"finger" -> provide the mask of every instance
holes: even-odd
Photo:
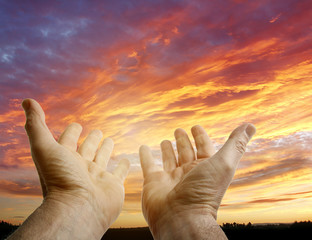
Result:
[[[142,167],[143,175],[145,177],[151,173],[157,171],[157,166],[155,165],[153,157],[151,151],[149,147],[145,145],[142,145],[139,150],[141,167]]]
[[[114,145],[113,140],[109,138],[105,138],[103,141],[103,142],[97,153],[94,161],[105,169],[106,169],[108,162],[110,158],[111,154],[113,150]]]
[[[90,161],[93,161],[96,151],[101,140],[103,136],[102,132],[99,130],[92,130],[81,145],[78,149],[78,153],[84,158]]]
[[[113,174],[118,177],[119,177],[123,182],[128,174],[130,165],[130,164],[129,160],[125,159],[122,159],[119,163],[117,167],[114,169]]]
[[[22,105],[24,109],[26,117],[26,122],[25,127],[27,134],[29,138],[30,145],[32,149],[35,148],[41,150],[49,148],[50,145],[56,142],[53,136],[49,130],[45,122],[45,116],[44,112],[39,103],[32,99],[25,99],[22,103]]]
[[[203,158],[208,158],[214,155],[215,153],[215,149],[211,140],[205,130],[199,125],[195,125],[197,126],[193,126],[191,130],[195,143],[197,150],[197,157],[198,159]]]
[[[187,134],[183,129],[179,128],[177,129],[176,129],[174,133],[176,140],[178,155],[178,163],[180,167],[181,165],[192,161],[196,159],[193,147]]]
[[[163,164],[164,170],[168,172],[171,171],[172,171],[178,166],[176,158],[173,147],[171,142],[167,140],[165,140],[161,142],[161,147]]]
[[[231,134],[226,142],[216,155],[218,156],[217,159],[219,159],[223,160],[226,165],[227,166],[231,169],[236,169],[237,166],[239,162],[246,150],[246,147],[248,143],[256,131],[256,129],[254,125],[247,123],[236,128]]]
[[[35,157],[46,150],[50,145],[55,143],[54,137],[49,130],[45,122],[45,116],[44,112],[39,103],[32,99],[25,99],[22,103],[22,107],[24,108],[26,119],[25,129],[27,133],[29,140],[32,152],[34,163],[36,167],[39,177],[41,187],[42,191],[43,197],[45,197],[47,193],[47,189],[45,184],[44,179],[41,173],[40,166],[42,164],[40,161],[42,158]]]
[[[61,135],[58,141],[59,143],[67,148],[72,151],[76,151],[77,149],[77,143],[79,138],[82,131],[82,127],[80,124],[76,123],[71,123],[71,124],[67,126],[67,127]]]

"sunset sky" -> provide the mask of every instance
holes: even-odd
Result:
[[[28,141],[24,128],[25,118],[21,105],[22,99],[30,97],[36,99],[45,111],[47,124],[56,138],[70,122],[79,122],[84,128],[80,143],[91,129],[101,129],[106,137],[111,137],[116,144],[109,166],[110,171],[121,158],[128,158],[131,162],[130,173],[125,183],[126,195],[123,211],[112,227],[147,226],[141,211],[140,199],[143,180],[138,155],[139,145],[146,144],[151,147],[159,165],[161,161],[159,143],[165,139],[174,140],[173,132],[178,127],[183,128],[189,133],[192,126],[198,124],[203,126],[219,149],[224,143],[231,131],[243,122],[252,122],[258,130],[248,147],[247,152],[241,161],[233,181],[223,200],[217,222],[262,223],[302,221],[312,218],[312,0],[228,0],[216,1],[194,0],[184,1],[180,0],[66,1],[0,1],[0,219],[13,223],[22,223],[42,201],[41,187],[30,153]]]

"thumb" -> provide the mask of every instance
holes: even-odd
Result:
[[[246,123],[236,128],[231,134],[226,142],[216,155],[218,156],[217,159],[221,159],[224,161],[225,165],[229,167],[231,169],[235,170],[240,160],[244,154],[248,143],[251,139],[254,134],[255,134],[256,130],[255,126],[249,123]]]
[[[25,99],[22,103],[22,105],[24,109],[26,117],[26,122],[25,127],[27,134],[28,135],[30,144],[32,148],[36,148],[43,149],[55,141],[45,122],[45,115],[39,103],[32,99]]]

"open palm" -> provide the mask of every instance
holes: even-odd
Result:
[[[84,203],[89,204],[94,211],[95,218],[104,226],[110,226],[113,221],[117,218],[121,210],[124,199],[124,190],[123,183],[128,171],[129,165],[128,159],[121,161],[113,173],[106,172],[106,167],[113,148],[113,143],[111,139],[105,138],[98,150],[98,146],[103,136],[101,130],[93,130],[87,137],[77,150],[77,143],[83,127],[76,123],[70,124],[65,130],[57,141],[53,137],[46,124],[44,113],[40,105],[34,100],[30,99],[26,99],[23,103],[27,119],[25,127],[30,141],[32,156],[36,166],[39,176],[44,198],[46,200],[51,199],[59,201],[70,206],[76,203]]]
[[[213,216],[216,220],[218,209],[225,192],[229,185],[234,175],[237,166],[240,159],[244,153],[247,143],[255,132],[254,126],[250,124],[244,124],[234,130],[227,141],[221,149],[216,153],[212,143],[204,129],[199,126],[192,127],[192,134],[194,138],[197,150],[197,157],[185,131],[181,129],[177,129],[175,133],[178,155],[178,162],[176,159],[174,151],[170,141],[165,140],[161,144],[162,155],[164,170],[155,165],[151,152],[147,146],[140,147],[140,156],[144,179],[142,202],[143,213],[152,230],[159,228],[164,224],[174,220],[177,216],[181,217],[196,213],[197,214]]]

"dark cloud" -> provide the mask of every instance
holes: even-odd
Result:
[[[301,192],[289,193],[283,194],[286,195],[299,195],[308,194],[312,194],[312,191],[303,191],[305,192]]]
[[[1,123],[0,126],[0,169],[5,169],[9,170],[15,169],[22,168],[28,165],[32,165],[32,161],[33,160],[29,159],[30,155],[30,151],[28,148],[28,139],[25,131],[23,127],[16,125],[17,119],[12,118],[11,121]]]
[[[39,184],[39,182],[20,182],[22,181],[16,182],[4,180],[0,180],[0,191],[6,193],[14,195],[36,196],[42,196],[42,193],[41,188]]]
[[[245,98],[255,95],[260,90],[247,90],[245,91],[236,92],[232,91],[220,91],[210,95],[204,98],[198,97],[191,97],[187,98],[171,103],[168,105],[168,109],[177,108],[192,107],[190,106],[194,107],[198,105],[215,106],[219,105],[226,102]],[[192,111],[188,111],[184,114],[190,114],[195,113]],[[181,111],[181,115],[184,112],[186,111]]]
[[[274,113],[270,115],[254,114],[254,123],[269,128],[259,131],[269,139],[257,139],[240,166],[243,170],[266,163],[265,167],[245,172],[237,176],[231,187],[254,185],[289,173],[293,174],[311,166],[309,157],[310,135],[295,135],[288,138],[272,140],[279,133],[277,128],[269,133],[274,116],[286,114],[282,123],[278,123],[281,130],[298,129],[293,118],[286,115],[296,110],[290,105],[305,99],[296,99],[278,113],[274,105],[286,99],[289,92],[298,89],[274,88],[272,92],[261,95],[263,90],[253,90],[257,84],[263,84],[266,91],[273,85],[288,84],[286,78],[292,78],[292,74],[280,78],[279,73],[306,62],[310,63],[312,51],[311,26],[312,5],[310,0],[244,1],[206,1],[202,0],[186,1],[167,0],[155,1],[132,0],[112,1],[0,1],[0,107],[0,170],[9,172],[0,182],[0,190],[8,194],[37,196],[42,195],[39,182],[24,181],[18,171],[32,169],[31,176],[35,173],[25,132],[23,111],[16,104],[26,97],[32,97],[42,103],[46,113],[48,125],[53,121],[54,132],[57,136],[68,121],[74,121],[89,124],[93,127],[98,125],[119,142],[148,142],[149,135],[155,133],[161,135],[165,125],[177,125],[175,119],[190,119],[193,113],[189,107],[218,106],[232,101],[235,109],[235,100],[258,101],[258,96],[262,97],[260,104]],[[174,96],[158,106],[149,105],[151,92],[153,99],[171,90],[178,90],[191,85],[200,86],[206,83],[221,87],[216,90],[210,90],[203,98],[196,94],[185,95],[180,98]],[[232,124],[232,118],[241,120],[249,117],[248,113],[242,116],[230,115],[223,106],[206,112],[198,111],[196,115],[204,118],[195,120],[204,121],[211,128],[223,128]],[[130,180],[126,183],[135,189],[126,194],[126,201],[139,201],[142,179]],[[270,199],[252,199],[250,203],[271,203],[290,200],[305,193],[292,193]],[[302,119],[309,119],[311,113],[303,108]],[[303,79],[296,76],[291,81],[294,86]],[[269,160],[276,152],[281,153],[280,158]],[[227,118],[223,122],[211,123],[215,119]],[[131,160],[138,164],[138,155]],[[306,78],[310,73],[302,73]]]
[[[203,101],[206,105],[211,106],[215,106],[223,103],[226,102],[249,97],[257,93],[260,90],[247,90],[245,91],[235,92],[231,91],[223,92],[218,92],[203,99]]]
[[[167,115],[168,116],[176,118],[180,118],[187,117],[193,115],[194,115],[194,111],[175,111],[177,112],[173,112]]]
[[[282,198],[276,199],[272,198],[272,199],[267,198],[265,199],[259,199],[247,202],[248,203],[273,203],[287,201],[296,200],[296,198]]]
[[[255,184],[261,181],[272,179],[281,175],[293,172],[295,172],[301,169],[306,169],[307,167],[312,168],[312,164],[310,159],[305,158],[301,158],[297,157],[299,158],[293,158],[281,160],[279,160],[272,162],[270,166],[265,167],[259,170],[251,171],[245,174],[241,175],[236,175],[236,177],[230,186],[233,188],[242,186],[251,185]]]
[[[130,67],[147,65],[152,66],[168,74],[187,71],[198,59],[206,58],[221,50],[221,53],[230,49],[239,49],[262,39],[278,38],[276,47],[292,34],[296,37],[293,41],[307,37],[308,29],[306,18],[311,12],[311,4],[307,1],[288,0],[269,3],[252,2],[236,3],[232,1],[223,1],[219,2],[209,1],[126,1],[110,2],[91,1],[45,2],[35,1],[34,5],[21,1],[9,1],[1,3],[1,20],[4,26],[1,30],[0,41],[2,66],[0,87],[3,91],[1,105],[8,103],[8,99],[32,96],[39,100],[48,94],[57,94],[66,87],[75,87],[86,78],[93,79],[89,69],[111,69],[111,63],[119,59],[122,71]],[[216,74],[224,77],[226,82],[233,84],[263,82],[263,76],[273,76],[272,71],[281,67],[282,57],[258,59],[259,55],[247,56],[251,61],[228,67]],[[306,51],[312,46],[308,41],[295,42],[286,49],[286,56],[293,53],[289,48],[296,52]],[[163,84],[159,79],[149,79],[150,86],[156,89],[158,85],[165,86],[182,86],[184,82]],[[130,50],[138,50],[141,60],[126,57]],[[116,74],[115,81],[130,81],[128,71],[126,75]],[[149,40],[161,36],[159,42],[153,43]],[[268,21],[279,15],[279,19],[272,24]],[[170,38],[170,44],[165,47],[163,41]],[[178,33],[173,32],[174,27],[178,29]]]
[[[242,202],[229,204],[221,204],[221,207],[224,208],[238,209],[243,208],[252,208],[252,205],[249,204],[271,204],[281,202],[286,202],[304,198],[311,198],[311,196],[303,196],[294,197],[297,195],[301,195],[305,194],[312,193],[311,191],[307,191],[305,192],[299,192],[279,195],[275,197],[271,198],[260,198],[249,201]],[[295,196],[293,197],[286,197],[290,195]]]
[[[188,98],[186,98],[172,103],[168,104],[168,109],[176,108],[177,107],[181,107],[181,108],[189,106],[194,106],[201,103],[202,102],[202,98],[190,97]],[[182,98],[184,98],[183,95]]]
[[[221,208],[234,209],[238,209],[251,208],[254,206],[250,204],[264,204],[266,203],[271,204],[279,202],[282,202],[295,200],[298,198],[288,198],[282,197],[280,198],[266,198],[258,199],[250,201],[243,202],[231,204],[221,204]]]

